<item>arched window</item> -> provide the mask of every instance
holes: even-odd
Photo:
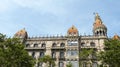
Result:
[[[43,43],[42,42],[41,47],[46,47],[46,45],[47,44]]]
[[[39,55],[41,59],[44,55],[44,52],[40,52],[40,55]]]
[[[97,30],[97,35],[99,35],[99,32]]]
[[[90,46],[95,47],[95,43],[93,41],[92,43],[91,41]]]
[[[32,57],[35,58],[35,52],[32,52]]]
[[[26,44],[26,47],[30,47],[30,44]]]
[[[97,62],[93,62],[92,65],[92,67],[98,67],[98,66]]]
[[[52,58],[56,58],[56,53],[54,52],[52,52]]]
[[[102,35],[102,31],[100,29],[100,35]]]
[[[103,31],[103,35],[105,36],[105,31]]]
[[[60,53],[60,58],[64,58],[64,52],[62,50]]]
[[[53,42],[52,47],[56,47],[57,45],[58,44],[54,43]]]
[[[65,43],[61,43],[60,46],[60,47],[64,47],[65,45]]]
[[[59,67],[64,67],[64,63],[63,62],[59,62]]]
[[[81,46],[86,46],[84,41],[83,43],[82,41]]]
[[[34,47],[38,47],[38,44],[36,43],[35,42]]]

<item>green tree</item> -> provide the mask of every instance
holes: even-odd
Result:
[[[79,53],[80,59],[80,63],[79,61],[80,67],[83,65],[83,61],[86,60],[88,60],[94,62],[94,60],[97,60],[97,54],[94,49],[90,49],[82,48],[80,54]],[[87,63],[86,61],[85,63]]]
[[[72,63],[70,62],[65,66],[68,67],[72,67]]]
[[[24,49],[24,45],[21,43],[19,39],[15,38],[8,38],[4,35],[0,33],[0,67],[33,67],[34,65],[34,59],[32,57],[28,55],[28,52]]]
[[[103,63],[106,64],[110,65],[110,67],[119,67],[120,63],[120,41],[119,40],[115,40],[111,39],[110,40],[106,40],[105,43],[105,51],[100,52],[100,61],[101,59]]]
[[[39,62],[42,63],[47,63],[45,64],[49,67],[51,67],[52,64],[52,67],[55,67],[55,63],[53,59],[48,55],[43,56],[45,57],[39,58]]]

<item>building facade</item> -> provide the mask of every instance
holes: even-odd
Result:
[[[29,55],[30,55],[36,59],[37,59],[44,56],[45,55],[50,55],[55,61],[56,67],[66,67],[66,64],[71,63],[73,67],[80,67],[78,66],[87,67],[91,67],[89,66],[95,67],[99,67],[97,66],[101,63],[96,59],[93,61],[81,59],[79,55],[82,49],[95,49],[96,52],[102,51],[104,47],[104,40],[107,39],[107,28],[103,23],[99,15],[96,12],[95,19],[93,26],[93,35],[79,35],[79,31],[78,30],[74,25],[68,29],[67,34],[66,36],[54,36],[38,37],[28,37],[27,31],[24,29],[21,30],[17,32],[14,36],[15,37],[17,37],[21,39],[21,43],[22,41],[25,45],[25,49],[28,51]],[[36,60],[36,67],[46,67],[46,64],[39,63],[38,64]],[[83,62],[80,66],[79,62],[81,61]]]

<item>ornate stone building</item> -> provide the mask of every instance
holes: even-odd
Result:
[[[97,66],[101,63],[99,62],[95,59],[93,63],[93,61],[85,60],[81,60],[79,55],[81,51],[81,49],[85,48],[87,49],[91,49],[91,48],[95,49],[96,52],[102,51],[104,47],[104,40],[107,39],[107,28],[103,23],[99,15],[96,12],[95,19],[93,26],[93,35],[79,35],[79,30],[74,26],[70,27],[67,32],[67,35],[65,36],[54,36],[38,37],[29,37],[26,30],[24,29],[21,30],[17,32],[14,36],[20,38],[21,40],[25,45],[25,49],[28,51],[29,55],[30,55],[37,59],[44,56],[45,55],[50,55],[55,61],[56,67],[66,67],[66,63],[67,65],[70,61],[72,63],[73,67],[79,67],[79,62],[82,61],[83,61],[82,67],[89,67],[91,65],[93,67],[99,67]],[[45,64],[39,63],[36,62],[36,67],[46,67]],[[89,64],[86,63],[89,62]]]

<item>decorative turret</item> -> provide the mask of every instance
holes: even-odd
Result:
[[[69,28],[67,32],[67,36],[78,36],[79,34],[77,29],[73,24],[73,26]]]
[[[95,16],[95,21],[93,25],[93,34],[96,36],[107,36],[107,28],[103,23],[99,15],[98,14],[97,12]]]
[[[15,32],[14,38],[20,38],[21,42],[23,42],[27,39],[28,35],[26,30],[24,29],[26,28],[19,30],[16,34]]]
[[[116,34],[115,34],[112,39],[116,40],[120,40],[120,37]]]

